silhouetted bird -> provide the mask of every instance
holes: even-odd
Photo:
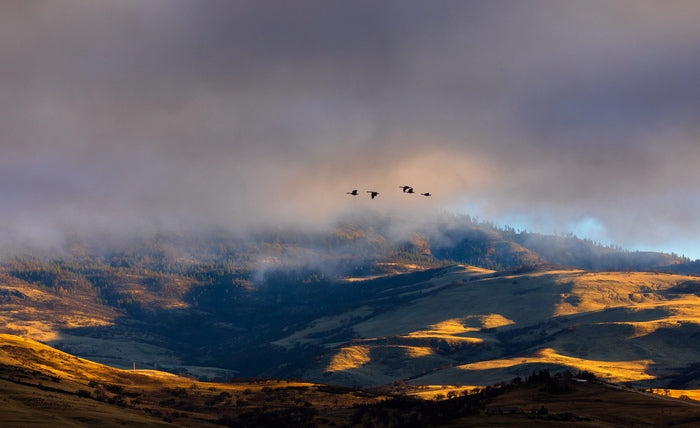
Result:
[[[358,195],[358,190],[355,189],[350,192],[346,192],[347,194],[355,196]]]
[[[368,191],[366,192],[371,194],[371,199],[374,199],[377,195],[378,197],[379,192],[373,191]]]
[[[407,189],[412,189],[411,186],[407,186],[405,185],[403,186],[399,186],[403,191],[405,193],[409,190]]]
[[[426,192],[427,193],[421,193],[421,195],[426,196],[431,196],[431,194]]]
[[[404,192],[406,193],[410,193],[410,194],[414,193],[414,189],[411,187],[410,187]]]

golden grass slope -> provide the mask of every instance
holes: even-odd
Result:
[[[334,373],[330,379],[344,380],[355,375],[366,381],[373,379],[372,372],[379,381],[387,371],[413,380],[415,384],[488,384],[511,379],[536,367],[548,366],[590,371],[603,378],[618,382],[638,382],[670,378],[678,368],[697,362],[700,346],[690,337],[700,333],[700,298],[695,293],[683,291],[683,284],[696,284],[700,279],[692,276],[647,272],[588,272],[580,270],[551,270],[509,275],[476,272],[467,267],[456,267],[424,284],[431,292],[407,303],[352,324],[355,334],[354,346],[362,346],[362,358],[344,366],[345,376],[340,377],[341,364],[328,364]],[[340,361],[348,356],[347,344],[341,344],[330,361]],[[505,355],[498,353],[521,346],[515,354]],[[461,368],[462,374],[450,368],[434,370],[441,365]],[[399,352],[400,347],[422,350],[418,352]],[[479,372],[483,373],[483,382],[478,382]],[[428,364],[434,364],[433,370],[425,370]],[[398,363],[403,357],[403,367]]]
[[[271,381],[228,383],[209,383],[151,370],[120,370],[70,355],[33,340],[0,333],[0,427],[50,426],[180,426],[195,427],[236,426],[260,426],[257,420],[274,422],[278,426],[286,422],[300,421],[301,425],[337,425],[345,422],[353,406],[375,403],[385,400],[385,396],[347,389],[330,387],[308,382],[286,381]]]
[[[94,296],[86,296],[78,294],[57,295],[42,290],[33,285],[4,273],[0,271],[0,332],[20,335],[24,337],[47,341],[57,339],[59,330],[79,327],[111,325],[118,314],[115,309],[94,302]]]
[[[615,308],[626,308],[645,309],[662,307],[675,312],[670,320],[700,322],[700,298],[694,295],[672,296],[662,293],[683,281],[696,280],[695,277],[668,274],[637,272],[624,273],[614,272],[591,273],[579,270],[560,270],[501,276],[493,275],[475,279],[467,269],[442,276],[439,281],[450,285],[436,294],[415,301],[411,304],[372,318],[355,326],[355,330],[363,337],[393,336],[409,334],[416,331],[439,330],[441,326],[453,325],[466,319],[482,319],[483,323],[468,325],[475,328],[517,327],[559,316],[598,312]]]
[[[161,386],[165,379],[169,384],[178,383],[189,386],[193,381],[169,373],[156,371],[124,370],[111,367],[71,355],[36,341],[9,334],[0,334],[0,364],[19,367],[35,371],[64,380],[68,380],[81,383],[98,382],[110,382],[122,385],[134,385],[156,387]]]
[[[687,400],[691,400],[700,402],[700,389],[681,390],[677,389],[663,389],[655,388],[651,390],[654,394],[671,397],[679,399]]]
[[[556,279],[556,283],[562,286],[570,286],[570,290],[561,295],[562,301],[556,305],[553,315],[568,315],[599,311],[617,307],[633,307],[639,309],[655,307],[693,307],[692,311],[686,313],[693,322],[700,322],[700,312],[696,310],[700,305],[700,297],[690,294],[680,296],[670,297],[663,293],[684,281],[696,281],[697,278],[680,275],[645,272],[603,272],[599,273],[582,272],[563,275]]]
[[[462,267],[431,281],[443,286],[436,292],[390,311],[380,314],[354,326],[354,330],[362,337],[386,337],[408,335],[412,332],[431,330],[449,320],[468,321],[466,327],[472,327],[478,330],[491,327],[492,319],[515,326],[535,322],[552,316],[556,306],[560,301],[560,293],[564,291],[568,292],[570,287],[557,284],[554,279],[563,272],[534,273],[514,276],[502,276],[475,274],[470,268]]]
[[[138,410],[129,409],[95,400],[87,399],[76,394],[68,394],[57,392],[41,390],[34,386],[20,384],[0,378],[0,425],[5,428],[46,427],[50,426],[63,427],[123,427],[127,426],[150,427],[166,427],[177,426]]]
[[[100,302],[98,289],[92,286],[73,288],[60,286],[48,288],[38,283],[29,282],[11,275],[7,266],[0,266],[0,333],[14,334],[42,341],[53,341],[61,338],[58,332],[81,327],[96,327],[112,325],[117,317],[121,315],[116,308]],[[163,275],[159,277],[159,290],[149,289],[149,273],[138,274],[132,273],[120,273],[116,275],[122,284],[120,291],[124,297],[137,301],[143,307],[167,309],[184,308],[189,306],[182,298],[197,282],[191,279],[174,275]],[[86,282],[85,278],[78,274],[65,271],[61,273],[61,280],[69,284],[78,284]]]
[[[538,351],[529,356],[485,361],[461,365],[457,368],[464,370],[485,370],[510,367],[522,364],[541,364],[563,366],[573,370],[588,371],[603,379],[614,382],[623,382],[653,379],[655,377],[646,372],[654,362],[650,360],[626,361],[602,361],[590,360],[562,355],[552,348],[547,348]]]
[[[369,348],[366,346],[350,346],[341,348],[339,352],[335,355],[326,369],[328,372],[343,370],[347,370],[357,368],[365,364],[370,361],[369,352]]]
[[[36,342],[8,335],[0,335],[0,426],[9,428],[34,426],[101,427],[137,426],[158,427],[274,426],[292,425],[329,427],[376,421],[375,426],[381,426],[380,418],[386,413],[405,411],[392,405],[364,415],[376,418],[353,421],[353,414],[365,404],[382,403],[387,397],[360,391],[300,382],[269,381],[239,384],[204,383],[172,375],[148,371],[133,373],[114,369],[121,377],[109,374],[113,369],[75,358]],[[574,383],[563,393],[546,392],[541,385],[528,385],[508,390],[491,401],[479,413],[446,422],[446,426],[499,426],[503,427],[556,426],[607,427],[624,426],[668,426],[695,427],[700,420],[700,405],[684,400],[672,399],[679,391],[664,391],[668,398],[591,382],[583,384]],[[475,387],[431,385],[413,390],[410,395],[428,399],[440,399],[471,392]],[[114,382],[89,382],[78,375],[82,372],[90,372],[94,375]],[[543,352],[538,358],[567,358],[552,352]],[[25,368],[17,361],[30,362],[36,370]],[[71,372],[74,380],[57,376]],[[546,407],[548,414],[532,413]],[[151,382],[132,383],[149,377]],[[522,413],[507,413],[516,408]]]

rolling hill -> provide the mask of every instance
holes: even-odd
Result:
[[[49,424],[80,427],[95,426],[184,426],[201,427],[262,425],[275,424],[305,426],[343,421],[353,406],[373,404],[385,400],[386,396],[363,391],[328,387],[307,382],[281,381],[265,381],[242,383],[207,383],[154,370],[121,370],[79,358],[34,341],[3,333],[0,338],[0,424],[5,427],[45,426]]]
[[[688,273],[695,265],[676,255],[628,252],[572,237],[535,235],[481,223],[467,217],[451,217],[398,239],[389,220],[350,219],[327,232],[311,234],[287,230],[267,230],[244,239],[222,235],[210,237],[162,236],[112,246],[73,241],[65,252],[4,255],[0,268],[0,331],[42,341],[71,354],[123,369],[133,367],[163,370],[204,379],[259,378],[301,379],[352,386],[377,386],[403,380],[415,385],[438,384],[489,385],[544,369],[588,370],[605,379],[646,387],[678,389],[695,388],[699,382],[696,340],[698,332],[698,278]]]
[[[323,344],[327,349],[325,362],[310,372],[308,378],[332,382],[360,385],[388,383],[397,378],[410,380],[412,384],[447,384],[486,385],[528,375],[534,370],[588,370],[609,381],[645,386],[696,388],[699,382],[694,374],[699,350],[695,339],[699,333],[700,298],[696,293],[697,278],[679,275],[645,272],[590,272],[579,270],[547,270],[513,274],[487,273],[479,269],[456,266],[440,270],[427,281],[414,285],[414,291],[407,290],[399,295],[417,294],[415,298],[397,305],[391,309],[344,314],[317,320],[308,327],[274,343],[287,347],[307,343]],[[354,337],[348,342],[334,343],[323,334],[341,327],[354,331]]]
[[[700,404],[687,399],[673,399],[669,390],[665,396],[610,385],[593,380],[589,372],[586,382],[568,372],[552,374],[544,370],[525,378],[491,387],[464,390],[450,389],[446,396],[438,392],[436,401],[414,398],[420,396],[427,397],[428,387],[414,388],[398,385],[380,392],[293,381],[266,381],[227,383],[204,382],[152,370],[119,370],[70,355],[29,339],[2,334],[0,338],[0,425],[7,428],[51,425],[73,427],[104,426],[108,427],[127,426],[161,427],[280,426],[328,427],[335,426],[497,426],[508,427],[553,426],[607,427],[663,424],[684,427],[694,427],[700,420]]]

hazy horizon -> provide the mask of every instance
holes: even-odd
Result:
[[[632,250],[657,250],[700,259],[700,198],[699,137],[700,4],[691,2],[621,1],[559,1],[350,2],[106,1],[94,3],[9,0],[0,4],[0,128],[0,243],[56,244],[67,233],[129,235],[165,230],[244,230],[271,224],[308,227],[327,226],[350,211],[374,210],[421,223],[443,212],[464,214],[534,232],[567,233]],[[410,185],[432,197],[402,194],[399,185]],[[380,195],[372,201],[366,191],[379,190]],[[345,194],[356,188],[359,196]]]

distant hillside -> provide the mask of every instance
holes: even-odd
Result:
[[[680,263],[665,265],[658,268],[661,271],[681,274],[692,275],[700,275],[700,259],[692,262]]]
[[[496,270],[504,270],[525,265],[531,266],[548,263],[547,259],[531,249],[525,247],[511,239],[498,229],[469,222],[463,222],[455,225],[441,225],[429,239],[432,253],[437,259],[451,261]]]
[[[664,266],[672,266],[691,261],[673,254],[630,251],[618,247],[606,246],[571,235],[564,236],[544,235],[502,227],[467,216],[443,216],[423,225],[405,226],[388,217],[366,215],[345,218],[331,228],[310,232],[287,228],[266,229],[253,232],[244,237],[221,232],[207,235],[159,235],[122,243],[85,242],[73,238],[68,244],[66,251],[39,255],[35,252],[5,255],[4,260],[28,263],[35,261],[57,260],[64,264],[75,264],[154,271],[177,274],[217,271],[258,271],[277,267],[318,269],[328,276],[368,275],[394,271],[387,263],[425,268],[460,263],[496,270],[508,270],[524,266],[547,264],[594,270],[652,270]]]
[[[449,260],[496,270],[506,270],[528,265],[549,264],[592,270],[632,270],[637,271],[652,270],[661,266],[673,265],[690,261],[676,255],[651,252],[628,251],[618,247],[604,246],[589,240],[581,239],[571,234],[564,236],[545,235],[519,231],[509,227],[499,228],[487,222],[480,222],[468,216],[456,216],[451,218],[443,218],[432,231],[425,232],[429,237],[433,255],[440,260]]]
[[[572,235],[566,237],[536,234],[523,232],[509,235],[514,241],[538,254],[550,263],[596,271],[615,270],[640,271],[657,269],[662,266],[681,264],[687,260],[676,255],[654,252],[626,251],[620,248],[600,245],[590,240],[580,239]]]

